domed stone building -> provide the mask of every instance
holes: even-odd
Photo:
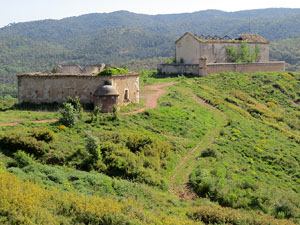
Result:
[[[118,105],[118,100],[119,94],[115,88],[111,85],[107,84],[97,88],[94,94],[94,106],[97,107],[101,107],[101,111],[105,113],[114,111],[113,110],[113,107]]]
[[[113,107],[115,104],[118,109],[121,105],[126,105],[130,103],[139,103],[139,74],[130,72],[129,73],[109,76],[97,75],[98,73],[104,66],[88,66],[88,69],[75,66],[60,66],[55,73],[47,71],[42,73],[40,72],[21,74],[17,75],[18,79],[18,89],[19,103],[34,103],[38,104],[43,103],[62,103],[67,101],[68,97],[74,97],[78,96],[82,104],[92,104],[95,106],[101,106],[102,112],[112,112]]]

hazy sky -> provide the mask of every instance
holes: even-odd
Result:
[[[300,0],[235,0],[0,0],[0,28],[12,22],[20,22],[44,19],[58,19],[90,13],[110,12],[120,10],[127,10],[132,12],[148,14],[165,14],[174,13],[191,12],[209,9],[217,9],[227,11],[235,11],[248,9],[269,8],[277,8],[281,7],[290,8],[300,8]]]

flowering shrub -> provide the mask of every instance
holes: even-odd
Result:
[[[58,129],[62,131],[66,131],[67,129],[68,128],[64,125],[60,125],[59,124]]]
[[[264,224],[269,225],[273,224],[280,225],[291,225],[295,224],[291,221],[285,220],[278,220],[271,216],[261,215],[259,216],[255,214],[252,215],[239,210],[238,210],[216,206],[201,206],[196,209],[194,213],[190,214],[191,217],[197,221],[201,221],[207,224],[231,224],[235,225],[244,224],[251,225]]]
[[[67,192],[54,189],[47,190],[29,181],[22,181],[12,174],[2,170],[0,173],[0,223],[9,224],[66,224],[109,224],[113,225],[128,224],[155,224],[160,225],[183,224],[195,224],[193,221],[176,216],[162,215],[159,213],[144,210],[142,205],[133,200],[128,199],[120,201],[114,199],[104,198],[96,196],[88,196],[75,192]]]

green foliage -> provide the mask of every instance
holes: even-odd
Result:
[[[34,133],[31,135],[39,141],[44,141],[48,143],[53,141],[56,137],[53,131],[46,128],[43,128],[39,129],[34,129],[32,132]]]
[[[167,64],[171,64],[176,63],[176,58],[175,57],[171,57],[169,58],[163,63]]]
[[[106,170],[106,166],[102,161],[102,157],[100,148],[100,144],[98,138],[94,137],[95,136],[88,135],[87,138],[86,148],[90,155],[89,159],[85,162],[91,169],[94,169],[98,171],[104,171]]]
[[[130,178],[141,182],[145,182],[152,185],[156,185],[160,186],[164,184],[164,182],[158,174],[164,169],[163,166],[171,153],[171,146],[166,142],[161,141],[156,138],[131,132],[123,135],[113,132],[111,133],[102,133],[100,136],[100,151],[102,155],[102,160],[107,168],[104,172],[110,175]]]
[[[201,221],[205,223],[206,224],[226,224],[239,225],[243,224],[247,225],[268,224],[275,224],[290,225],[294,224],[293,222],[285,220],[281,221],[278,221],[273,218],[269,216],[261,215],[249,214],[245,212],[222,207],[208,206],[200,206],[192,213],[189,215],[197,221]]]
[[[186,86],[193,89],[195,93],[221,110],[230,118],[230,122],[222,130],[219,137],[202,153],[202,157],[198,157],[198,165],[191,174],[190,179],[191,185],[200,196],[207,197],[223,206],[236,208],[253,209],[272,214],[278,218],[298,218],[300,207],[298,194],[300,190],[299,181],[296,174],[299,157],[296,149],[299,149],[299,128],[300,120],[297,116],[299,107],[296,103],[300,97],[296,95],[300,89],[298,73],[258,73],[253,74],[223,73],[199,79],[195,84],[187,82]],[[212,149],[212,154],[217,153],[217,157],[207,157]]]
[[[284,61],[286,62],[286,70],[289,71],[300,71],[300,65],[299,61],[300,57],[300,37],[294,37],[296,38],[291,38],[275,41],[277,42],[272,42],[270,46],[270,58],[272,59]]]
[[[92,116],[91,121],[92,122],[96,123],[99,122],[100,118],[101,107],[97,106],[96,106],[92,112]]]
[[[13,98],[9,96],[5,96],[4,99],[0,100],[0,111],[5,111],[13,108],[16,103],[17,103],[17,99]]]
[[[116,105],[114,105],[113,108],[113,113],[112,120],[115,121],[119,121],[120,119],[120,115],[118,109]]]
[[[23,150],[27,153],[32,154],[36,156],[40,156],[44,155],[47,151],[47,149],[44,142],[40,141],[35,138],[19,132],[7,132],[6,134],[0,137],[0,148],[7,151],[8,155],[9,154],[13,153],[19,150]]]
[[[59,120],[59,122],[66,126],[71,127],[75,126],[78,121],[80,118],[80,114],[78,112],[71,103],[65,103],[63,104],[63,108],[60,112],[61,116]]]
[[[33,156],[29,154],[24,152],[24,151],[19,150],[13,154],[13,156],[17,164],[17,166],[22,168],[33,164],[35,163],[35,160]]]
[[[80,102],[80,100],[78,96],[77,96],[74,98],[68,97],[67,102],[68,103],[72,104],[72,107],[73,105],[75,111],[77,112],[78,116],[78,117],[81,121],[82,118],[83,110],[82,106]]]
[[[129,71],[123,68],[119,68],[115,67],[117,68],[111,68],[102,70],[102,71],[97,74],[99,76],[107,76],[120,75],[128,73]]]
[[[23,135],[34,139],[32,127],[46,128],[55,132],[56,139],[48,143],[41,141],[49,151],[42,156],[35,156],[37,162],[21,168],[10,167],[16,165],[15,161],[0,145],[0,162],[12,172],[21,177],[41,184],[51,191],[54,187],[61,190],[53,209],[58,205],[67,214],[59,214],[60,224],[76,223],[125,222],[133,209],[132,205],[115,215],[123,215],[125,219],[120,221],[113,216],[101,217],[88,209],[99,209],[99,204],[94,204],[98,196],[102,196],[106,199],[114,198],[123,204],[122,199],[135,199],[140,205],[130,218],[138,224],[169,224],[165,221],[150,220],[148,216],[155,210],[155,219],[161,215],[172,224],[195,224],[199,223],[232,224],[288,224],[299,223],[299,178],[298,169],[299,153],[299,108],[300,78],[298,73],[260,73],[248,74],[224,73],[198,78],[175,77],[177,78],[160,77],[155,73],[144,70],[140,78],[142,84],[177,81],[174,85],[166,88],[167,93],[159,98],[158,107],[138,114],[125,115],[117,122],[112,120],[112,115],[104,115],[98,123],[90,123],[90,113],[85,113],[82,122],[77,126],[62,131],[58,129],[59,123],[37,124],[26,122],[14,127],[0,127],[1,137],[22,129]],[[188,182],[201,197],[194,200],[181,199],[171,192],[165,192],[180,158],[184,160],[188,151],[193,149],[201,140],[201,146],[208,144],[203,151],[195,151],[188,169],[193,170]],[[2,115],[5,121],[12,121],[15,117],[24,122],[40,116],[35,112],[5,111]],[[217,117],[210,108],[197,103],[191,92],[223,111],[226,116]],[[214,140],[210,134],[211,130],[221,134]],[[75,194],[62,200],[65,192]],[[81,200],[78,191],[87,195]],[[43,200],[47,195],[39,189],[36,193],[43,193]],[[146,208],[147,212],[144,216],[141,205]],[[189,223],[185,223],[179,218],[187,218]],[[169,218],[173,215],[177,215],[175,221]],[[76,212],[70,211],[70,203]],[[16,194],[24,189],[18,188]],[[30,182],[30,187],[37,187]],[[91,201],[95,206],[90,206]],[[12,195],[2,195],[8,197]]]
[[[230,47],[226,47],[226,52],[227,60],[230,62],[236,62],[240,63],[245,62],[255,62],[259,61],[261,55],[260,52],[260,46],[258,45],[256,45],[252,53],[251,47],[246,43],[248,42],[244,41],[240,44],[239,48],[233,47],[235,46]]]

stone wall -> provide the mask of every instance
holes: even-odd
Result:
[[[205,70],[201,70],[200,68],[200,72],[199,75],[202,76],[223,72],[234,72],[243,73],[264,72],[274,72],[285,71],[285,62],[278,61],[278,62],[257,63],[221,63],[207,64],[207,68]]]
[[[260,72],[258,71],[265,72],[274,72],[285,71],[285,62],[279,61],[278,62],[256,63],[217,63],[207,64],[206,67],[200,67],[199,64],[158,64],[157,71],[158,69],[158,73],[167,74],[192,74],[198,76],[205,76],[211,74],[223,72],[234,72],[245,73]]]
[[[103,85],[105,81],[109,81],[116,89],[120,95],[118,101],[118,105],[127,104],[128,100],[124,101],[125,88],[129,90],[129,102],[139,103],[139,74],[135,73],[127,73],[129,74],[114,76],[108,76],[78,75],[57,75],[53,74],[49,75],[39,74],[30,74],[18,75],[19,103],[25,102],[34,103],[50,103],[55,102],[62,103],[66,101],[68,97],[79,97],[82,103],[93,103],[93,94],[98,87]]]
[[[157,67],[158,73],[165,74],[189,74],[198,75],[199,73],[199,64],[158,64]]]

